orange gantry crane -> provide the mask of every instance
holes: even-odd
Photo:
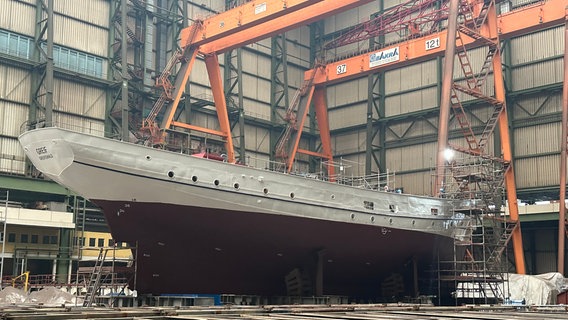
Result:
[[[229,50],[281,33],[372,1],[371,0],[264,0],[262,1],[251,1],[204,20],[198,20],[181,32],[180,50],[171,57],[162,73],[157,79],[156,84],[164,90],[143,122],[141,132],[152,145],[164,143],[165,131],[172,126],[203,132],[222,137],[225,141],[228,162],[235,162],[232,138],[219,64],[218,55]],[[176,111],[190,75],[195,60],[198,55],[203,56],[210,83],[218,119],[220,130],[214,130],[172,120]],[[179,64],[179,68],[173,84],[169,81]],[[166,108],[159,125],[156,120],[165,106]]]
[[[327,85],[362,77],[377,72],[422,62],[444,54],[455,55],[446,51],[450,45],[456,52],[466,79],[466,86],[460,86],[454,83],[451,74],[445,74],[442,87],[447,87],[445,101],[441,108],[438,145],[439,152],[448,147],[448,132],[449,110],[453,110],[468,144],[468,148],[453,147],[472,155],[483,155],[487,140],[498,124],[504,157],[500,160],[506,164],[505,181],[510,218],[516,224],[512,237],[517,272],[522,274],[526,272],[519,219],[509,134],[508,129],[500,53],[500,40],[517,36],[561,24],[565,19],[565,0],[551,0],[526,6],[497,16],[495,1],[454,0],[454,12],[446,4],[437,9],[422,10],[430,5],[427,0],[410,1],[403,15],[398,9],[393,9],[375,20],[371,21],[336,40],[340,45],[406,28],[409,35],[407,39],[376,51],[353,56],[346,59],[317,66],[304,74],[304,84],[297,93],[298,99],[294,100],[286,118],[290,120],[285,132],[277,146],[277,155],[286,160],[287,172],[291,170],[297,152],[332,160],[330,133],[325,96]],[[480,137],[476,137],[465,117],[456,91],[472,96],[494,106],[494,111]],[[314,104],[321,141],[321,152],[299,149],[299,142],[310,103]],[[468,49],[484,46],[489,47],[485,62],[480,72],[473,72],[466,53]],[[457,20],[458,11],[463,19],[452,31],[445,30],[437,31],[432,26],[443,20]],[[493,69],[495,97],[489,97],[482,93],[481,86],[486,85],[489,69]],[[443,170],[444,159],[439,153],[437,170]],[[442,174],[438,172],[434,190],[439,190]]]

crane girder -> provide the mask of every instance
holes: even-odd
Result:
[[[268,22],[279,17],[286,16],[296,11],[325,0],[289,0],[285,1],[279,0],[264,0],[262,1],[251,1],[239,6],[217,14],[206,19],[201,20],[203,25],[198,31],[195,37],[191,35],[193,31],[194,25],[188,27],[181,30],[179,47],[185,48],[189,45],[200,46],[213,41],[221,39],[225,42],[228,37],[263,23]]]
[[[361,77],[374,73],[413,64],[424,61],[443,55],[446,45],[447,31],[443,30],[429,35],[410,39],[385,47],[380,50],[354,56],[326,64],[324,71],[317,74],[312,83],[316,86],[327,85]],[[497,23],[501,39],[506,39],[564,23],[564,12],[566,4],[565,0],[550,0],[545,2],[540,2],[499,15]],[[483,40],[477,40],[464,35],[464,44],[467,49],[484,44]],[[381,61],[375,60],[381,55],[386,56],[393,52],[391,61],[385,60]],[[306,70],[304,77],[308,77],[312,70]]]
[[[232,32],[229,37],[226,37],[201,45],[200,52],[207,54],[215,53],[220,54],[239,47],[297,28],[359,6],[372,2],[374,0],[324,0],[300,9],[292,14],[281,16],[275,18],[247,29],[237,29]]]

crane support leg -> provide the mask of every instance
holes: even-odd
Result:
[[[216,54],[214,54],[205,56],[205,62],[207,71],[209,78],[220,127],[220,131],[223,132],[226,138],[225,145],[227,156],[227,160],[230,164],[235,162],[235,158],[230,125],[226,103],[223,87],[223,80],[221,76],[220,68],[218,58]]]
[[[334,174],[334,166],[330,164],[333,160],[332,155],[330,132],[327,106],[326,99],[326,91],[325,87],[315,89],[313,95],[313,99],[318,127],[320,132],[320,136],[322,147],[322,152],[327,159],[330,163],[328,166],[328,176],[333,178]]]
[[[313,85],[309,85],[306,89],[305,94],[301,96],[298,108],[296,115],[295,131],[291,136],[292,145],[289,153],[287,159],[287,172],[291,172],[296,154],[298,150],[300,140],[304,125],[312,98],[315,88]]]
[[[512,236],[514,255],[516,270],[518,274],[526,274],[524,254],[522,240],[521,228],[518,209],[516,187],[513,166],[512,152],[509,131],[505,90],[501,57],[501,50],[498,49],[493,57],[492,64],[494,76],[495,99],[503,103],[503,107],[498,120],[499,129],[503,159],[509,166],[504,174],[504,178],[510,218],[513,222],[517,222],[517,227],[513,229]],[[498,35],[496,6],[493,5],[489,7],[488,18],[489,32],[491,36],[499,41]]]
[[[174,115],[177,109],[180,100],[185,88],[194,63],[197,55],[197,49],[192,47],[185,50],[182,57],[182,63],[179,71],[176,78],[172,95],[173,101],[169,105],[166,110],[160,128],[165,129],[169,128],[173,120]]]

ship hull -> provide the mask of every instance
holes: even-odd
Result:
[[[138,291],[157,294],[180,293],[217,293],[256,294],[268,296],[287,294],[285,276],[295,268],[305,269],[313,280],[320,251],[323,267],[323,294],[380,297],[381,280],[393,273],[407,275],[412,274],[415,260],[418,270],[425,271],[435,267],[438,249],[446,253],[452,239],[425,233],[329,221],[320,221],[295,217],[279,216],[164,204],[130,203],[129,211],[136,212],[136,217],[114,214],[124,208],[124,203],[101,200],[92,200],[102,207],[108,222],[112,227],[114,237],[138,245]],[[414,289],[411,284],[407,289],[411,295]]]
[[[358,296],[378,296],[381,281],[393,273],[405,274],[407,294],[416,292],[416,274],[435,265],[437,251],[448,253],[453,240],[467,235],[469,218],[452,212],[446,200],[386,192],[370,188],[324,181],[189,156],[55,128],[44,128],[25,133],[19,137],[26,153],[35,166],[47,176],[92,201],[102,208],[114,239],[137,246],[137,274],[136,289],[142,293],[220,293],[278,295],[290,293],[284,278],[296,269],[303,270],[308,294],[332,294]]]

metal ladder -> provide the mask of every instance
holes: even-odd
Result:
[[[93,268],[93,272],[91,274],[87,288],[87,292],[84,299],[83,306],[88,307],[92,306],[96,295],[100,288],[102,269],[108,251],[109,250],[101,247],[99,253],[98,257]]]
[[[297,112],[301,99],[305,96],[309,89],[309,87],[313,85],[313,81],[315,77],[320,65],[316,64],[312,71],[309,78],[305,79],[301,87],[296,91],[291,103],[289,105],[285,116],[286,126],[284,131],[279,138],[277,142],[275,150],[275,154],[276,158],[282,159],[285,163],[287,156],[287,146],[293,131],[298,130],[297,125]],[[278,171],[287,169],[285,168],[277,168]]]

